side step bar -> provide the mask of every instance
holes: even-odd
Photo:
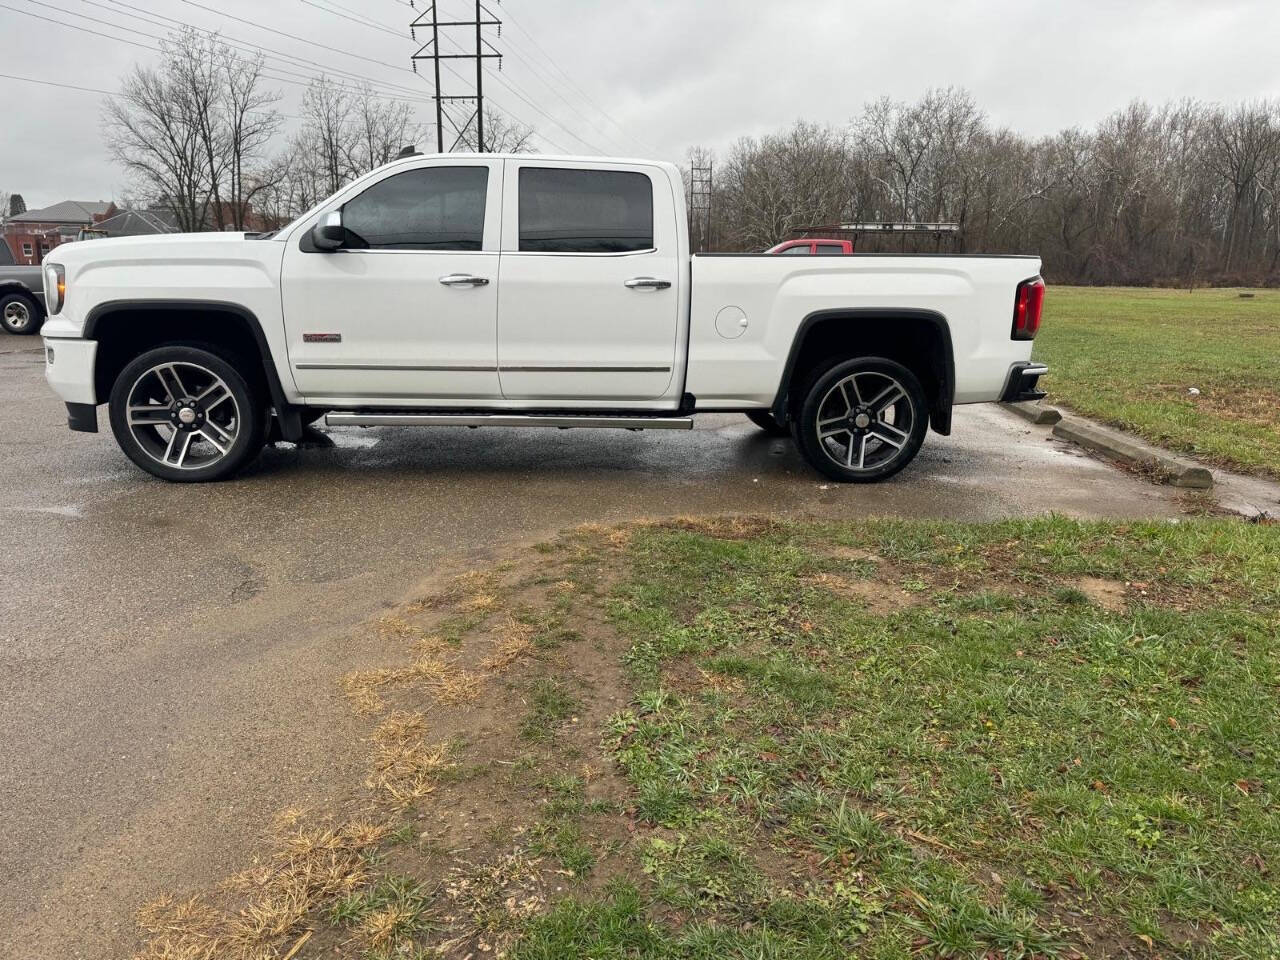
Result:
[[[692,417],[616,416],[586,416],[551,414],[545,415],[410,413],[328,413],[325,418],[327,426],[417,426],[514,427],[604,428],[636,430],[651,429],[690,430],[693,426]]]

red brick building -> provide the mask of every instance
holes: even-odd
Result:
[[[101,202],[64,201],[48,207],[23,213],[9,218],[4,227],[4,236],[17,264],[36,265],[42,263],[45,255],[60,243],[76,240],[81,230],[89,228],[119,212],[113,202]]]

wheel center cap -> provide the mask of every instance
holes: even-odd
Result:
[[[179,409],[177,415],[180,422],[185,425],[190,425],[195,422],[197,415],[195,409],[189,406],[184,406]]]
[[[861,429],[867,428],[870,424],[871,420],[868,414],[864,413],[858,413],[854,419],[855,426]]]

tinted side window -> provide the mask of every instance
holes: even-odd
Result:
[[[816,253],[819,255],[844,255],[844,250],[842,246],[838,244],[818,244],[816,247]]]
[[[521,251],[544,252],[616,253],[653,249],[653,194],[651,180],[645,174],[630,172],[533,168],[522,168],[519,180],[519,247]]]
[[[348,233],[347,246],[357,249],[440,250],[482,250],[488,174],[488,167],[437,167],[406,171],[378,182],[344,205],[342,222]]]

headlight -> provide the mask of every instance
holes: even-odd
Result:
[[[65,268],[58,264],[46,264],[43,276],[46,307],[46,312],[51,316],[59,313],[65,301],[66,286],[65,281]]]

